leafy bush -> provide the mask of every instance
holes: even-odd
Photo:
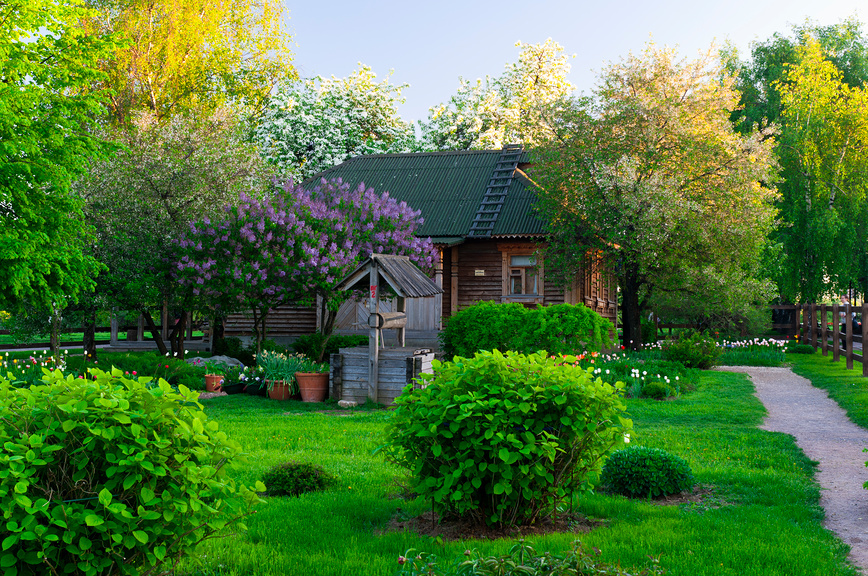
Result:
[[[337,353],[340,348],[362,346],[368,344],[369,336],[361,335],[338,335],[334,334],[329,337],[327,341],[325,336],[319,332],[301,336],[295,341],[291,345],[294,352],[319,361],[328,362],[331,354]]]
[[[175,357],[161,355],[157,352],[136,352],[128,353],[100,354],[102,360],[96,365],[84,361],[81,356],[76,355],[67,357],[67,371],[82,375],[87,374],[87,370],[92,367],[96,368],[103,367],[107,369],[114,367],[126,373],[140,377],[162,378],[175,387],[184,386],[193,390],[204,390],[204,367],[192,365]]]
[[[270,496],[297,496],[301,494],[314,491],[323,490],[337,482],[336,478],[317,465],[290,461],[273,467],[264,473],[262,480]]]
[[[814,354],[815,352],[814,347],[808,344],[796,344],[787,347],[787,352],[798,354]]]
[[[689,368],[707,369],[715,365],[722,352],[717,343],[711,336],[703,333],[686,331],[679,335],[677,340],[667,342],[663,344],[663,359],[671,361],[677,361]]]
[[[520,540],[509,551],[507,555],[482,557],[476,550],[466,552],[460,557],[443,566],[435,555],[410,549],[397,559],[401,567],[398,576],[567,576],[658,576],[664,574],[656,559],[651,558],[651,565],[640,572],[627,572],[620,568],[602,563],[583,549],[580,541],[574,541],[571,550],[564,555],[554,554],[549,552],[539,553],[527,542]],[[600,551],[595,549],[596,555],[600,556]]]
[[[673,395],[673,391],[668,385],[663,382],[657,381],[652,381],[642,385],[641,392],[641,396],[647,398],[662,400]]]
[[[65,377],[59,370],[46,374],[45,384],[17,389],[0,379],[0,442],[5,447],[0,457],[0,506],[4,512],[0,565],[10,574],[66,574],[134,574],[159,572],[247,511],[248,507],[260,499],[245,486],[236,484],[228,475],[224,465],[239,456],[242,448],[228,437],[201,411],[195,393],[183,387],[176,393],[164,379],[149,389],[150,380],[125,378],[118,369],[109,374],[95,369],[90,379]]]
[[[455,355],[467,357],[481,350],[515,351],[525,353],[547,350],[554,354],[570,354],[587,350],[598,351],[611,346],[610,331],[614,328],[610,322],[583,305],[563,304],[529,309],[519,303],[497,304],[490,302],[480,302],[456,313],[450,318],[440,336],[442,347],[448,358]]]
[[[545,352],[529,355],[483,351],[470,358],[456,357],[454,362],[433,362],[433,374],[420,375],[426,387],[416,390],[409,384],[395,402],[396,408],[386,430],[387,442],[384,448],[388,458],[411,471],[414,491],[430,499],[443,515],[467,516],[476,521],[511,526],[533,521],[552,512],[558,504],[576,493],[590,488],[591,480],[601,469],[603,457],[623,442],[624,434],[632,428],[632,422],[622,417],[625,407],[617,389],[573,364],[575,357],[551,358]]]
[[[657,498],[692,489],[694,482],[692,472],[686,461],[661,449],[638,446],[617,451],[610,456],[603,469],[601,483],[613,492],[630,497],[642,497]]]

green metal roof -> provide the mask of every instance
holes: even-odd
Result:
[[[450,243],[467,236],[500,155],[500,150],[486,151],[460,151],[372,155],[353,158],[319,174],[307,181],[339,178],[353,186],[363,183],[377,192],[388,192],[391,197],[421,211],[424,221],[416,236],[430,237],[439,244],[448,239]],[[491,236],[532,236],[545,234],[545,224],[533,215],[532,205],[535,196],[530,181],[517,170]]]

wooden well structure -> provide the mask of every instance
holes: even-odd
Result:
[[[407,321],[406,298],[430,298],[442,293],[442,289],[429,278],[406,256],[373,254],[338,284],[337,289],[343,291],[352,290],[365,292],[368,300],[368,323],[370,334],[368,347],[342,349],[331,357],[331,396],[337,398],[364,402],[365,398],[389,405],[406,385],[420,372],[430,371],[430,364],[434,355],[427,349],[420,350],[405,347],[405,328]],[[399,347],[381,351],[380,344],[383,329],[397,329]],[[380,312],[380,298],[384,291],[394,293],[396,300],[395,312]]]

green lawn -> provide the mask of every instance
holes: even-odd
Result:
[[[756,575],[856,575],[846,564],[846,547],[823,528],[813,464],[805,458],[789,436],[756,429],[765,413],[745,375],[704,372],[696,391],[673,401],[627,400],[635,425],[634,442],[666,449],[688,460],[700,484],[714,487],[713,499],[701,505],[663,506],[599,494],[580,498],[574,505],[587,516],[607,520],[609,525],[578,536],[586,545],[600,548],[604,560],[626,566],[644,566],[649,554],[657,556],[669,575],[697,576]],[[410,548],[432,552],[443,558],[452,558],[473,547],[484,553],[505,553],[515,540],[444,542],[407,533],[380,533],[394,514],[415,515],[427,510],[427,502],[396,499],[401,471],[371,453],[379,445],[388,411],[360,412],[349,415],[294,413],[298,404],[282,403],[242,395],[205,400],[206,411],[248,450],[247,461],[236,468],[239,481],[254,483],[269,466],[291,459],[318,463],[341,479],[339,487],[298,498],[269,498],[247,522],[250,530],[203,543],[197,556],[181,563],[178,575],[392,575],[397,569],[396,558]],[[530,538],[538,550],[564,551],[577,536],[569,533]]]
[[[838,362],[833,362],[831,350],[828,356],[824,356],[818,351],[812,355],[796,354],[788,354],[788,360],[793,364],[793,371],[810,380],[817,387],[827,390],[830,396],[845,410],[852,421],[864,428],[868,428],[868,378],[862,377],[862,365],[854,361],[854,369],[850,370],[846,369],[846,360],[843,355]]]

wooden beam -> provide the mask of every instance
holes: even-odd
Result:
[[[458,291],[459,257],[458,246],[453,246],[451,249],[451,293],[450,316],[453,316],[458,310]]]

